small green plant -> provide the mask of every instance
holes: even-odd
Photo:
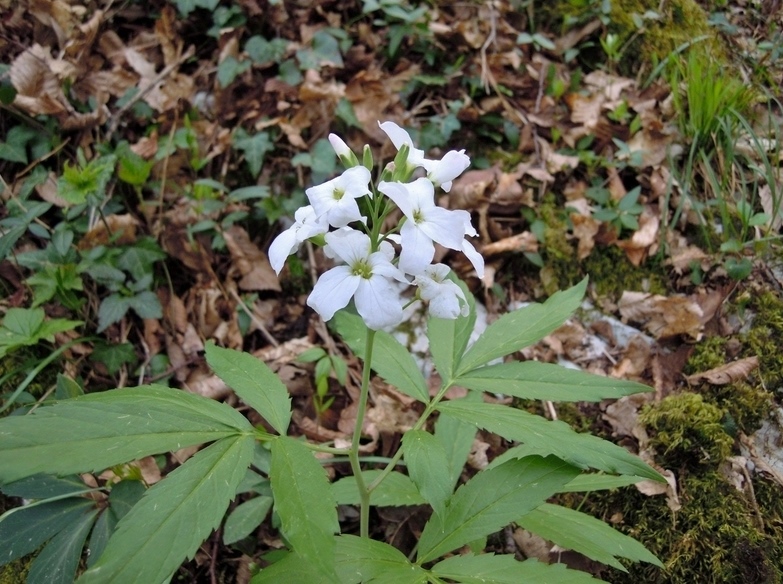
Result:
[[[441,209],[434,204],[435,186],[445,191],[470,162],[464,151],[450,151],[440,160],[428,160],[403,129],[388,121],[380,126],[399,149],[394,162],[382,170],[379,184],[371,185],[372,155],[367,147],[360,160],[338,136],[330,135],[331,144],[347,169],[338,177],[307,190],[310,205],[297,210],[294,224],[274,240],[268,255],[277,273],[305,240],[322,246],[338,263],[318,279],[308,301],[364,363],[351,446],[313,443],[288,435],[293,410],[287,388],[264,363],[249,354],[206,343],[206,363],[265,423],[255,427],[232,406],[186,392],[157,385],[112,390],[60,400],[23,415],[0,418],[0,483],[6,491],[37,500],[39,506],[67,505],[69,527],[58,523],[50,512],[35,535],[13,545],[0,562],[18,558],[45,543],[36,563],[57,556],[70,577],[91,525],[101,522],[94,501],[70,489],[58,503],[36,487],[41,473],[59,477],[101,471],[145,456],[210,443],[142,495],[104,540],[90,541],[91,558],[78,584],[111,582],[146,583],[166,581],[220,523],[238,493],[256,494],[228,515],[223,541],[235,541],[252,532],[274,506],[274,519],[287,549],[266,557],[269,564],[252,578],[253,584],[288,582],[358,583],[384,580],[398,583],[520,581],[584,584],[595,580],[585,572],[483,552],[481,541],[511,523],[519,523],[556,543],[623,570],[620,558],[661,566],[660,561],[637,542],[592,517],[545,503],[553,494],[613,488],[646,479],[663,481],[656,471],[622,447],[514,407],[483,401],[484,391],[524,399],[595,402],[650,390],[639,383],[591,375],[545,363],[513,360],[513,355],[559,328],[581,304],[588,281],[498,318],[469,346],[476,319],[475,300],[444,264],[432,264],[436,242],[465,254],[481,278],[484,262],[465,236],[476,234],[467,211]],[[403,436],[401,446],[379,466],[363,462],[359,455],[372,371],[419,404],[420,417]],[[425,505],[433,509],[410,558],[389,544],[371,539],[371,506]],[[428,302],[427,332],[433,361],[442,382],[432,391],[409,351],[384,329],[402,323],[404,302]],[[478,429],[518,444],[460,485],[462,471]],[[21,523],[36,513],[23,508],[0,517],[0,542],[9,541]],[[340,533],[337,504],[359,506],[359,534]],[[350,464],[351,474],[330,484],[317,453]],[[343,364],[315,351],[307,357],[316,359],[342,378]],[[385,220],[396,207],[406,219],[384,232]],[[466,398],[445,399],[455,385],[469,390]],[[400,287],[415,285],[413,298],[402,299]],[[428,176],[410,180],[420,166]],[[474,551],[454,555],[467,544]]]
[[[638,217],[645,208],[638,202],[641,192],[641,187],[637,186],[626,194],[617,202],[613,200],[608,189],[602,186],[596,186],[588,189],[586,195],[599,205],[592,215],[594,219],[611,224],[619,234],[624,230],[635,231],[639,229]]]
[[[347,364],[342,357],[328,354],[325,350],[319,347],[315,347],[302,353],[297,360],[303,363],[315,363],[315,369],[314,373],[316,388],[313,398],[316,411],[319,415],[329,409],[334,401],[334,396],[329,396],[329,379],[333,376],[340,385],[345,386],[347,381],[348,369]]]

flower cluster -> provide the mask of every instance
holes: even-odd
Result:
[[[398,156],[383,171],[377,188],[373,188],[371,173],[373,165],[369,147],[365,146],[362,163],[339,136],[330,134],[329,141],[346,169],[339,177],[305,190],[310,204],[297,210],[294,223],[272,242],[269,251],[271,266],[279,273],[289,255],[297,251],[301,243],[308,240],[323,244],[325,254],[338,264],[323,274],[316,283],[306,303],[327,320],[354,299],[356,308],[368,327],[375,330],[400,324],[403,317],[403,289],[412,285],[417,287],[416,298],[429,302],[429,311],[433,316],[451,319],[468,313],[467,301],[461,289],[448,277],[449,268],[442,264],[432,264],[436,243],[453,250],[462,251],[471,262],[480,278],[485,274],[483,258],[465,237],[477,235],[467,211],[443,209],[435,204],[435,187],[449,192],[453,181],[469,166],[470,160],[463,150],[449,152],[440,160],[426,159],[422,150],[416,149],[408,133],[391,121],[378,124],[398,150]],[[396,207],[404,215],[397,226],[385,233],[380,232],[384,221]],[[423,168],[427,175],[412,179],[418,168]],[[400,248],[398,257],[394,243]]]

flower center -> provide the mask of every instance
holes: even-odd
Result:
[[[352,275],[359,276],[365,279],[369,280],[372,276],[372,266],[365,260],[360,260],[351,265],[352,271]]]
[[[338,201],[342,199],[345,193],[345,189],[337,188],[336,187],[333,191],[333,198]]]
[[[413,219],[414,223],[419,224],[423,222],[424,218],[423,214],[420,209],[416,209],[413,213]]]

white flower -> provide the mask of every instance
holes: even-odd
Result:
[[[288,256],[297,251],[302,242],[312,237],[326,233],[330,227],[325,220],[317,218],[313,206],[306,206],[298,209],[295,213],[295,223],[277,236],[270,246],[268,253],[270,263],[277,274],[279,274]]]
[[[433,241],[447,248],[464,252],[473,265],[479,277],[482,278],[484,273],[484,262],[480,254],[464,239],[467,234],[473,236],[477,234],[470,221],[470,214],[463,210],[449,210],[436,206],[434,200],[434,188],[432,182],[425,178],[419,178],[411,183],[381,182],[377,189],[388,196],[399,208],[407,218],[400,231],[402,250],[400,256],[399,267],[408,274],[420,274],[432,261],[435,250]]]
[[[447,152],[441,160],[430,160],[425,158],[423,150],[415,148],[409,134],[403,129],[393,122],[388,121],[379,124],[380,128],[384,131],[398,150],[404,145],[408,145],[410,150],[407,161],[408,165],[414,167],[423,167],[427,172],[427,178],[436,185],[442,187],[444,191],[449,192],[451,188],[453,180],[470,166],[470,158],[466,155],[464,150]]]
[[[455,319],[459,316],[467,316],[469,312],[469,307],[462,289],[455,283],[447,278],[450,271],[449,267],[443,264],[435,264],[426,267],[422,273],[416,276],[413,283],[419,287],[419,295],[421,299],[429,302],[429,312],[432,316],[445,319]]]
[[[329,133],[328,139],[335,152],[338,157],[349,156],[353,153],[351,150],[342,138],[333,133]]]
[[[366,219],[360,213],[356,199],[371,194],[368,187],[371,177],[370,172],[362,166],[356,166],[348,169],[336,178],[306,190],[306,194],[315,211],[316,215],[320,218],[325,216],[328,223],[335,227],[343,227],[354,221]]]
[[[381,251],[371,252],[371,242],[367,234],[348,228],[325,234],[327,245],[324,251],[329,256],[343,261],[346,265],[339,265],[327,271],[320,277],[306,303],[319,313],[324,320],[330,320],[337,310],[345,307],[353,296],[357,310],[369,328],[376,330],[399,324],[403,318],[401,298],[395,281],[408,284],[402,272],[390,263],[394,253],[390,244],[382,245]]]

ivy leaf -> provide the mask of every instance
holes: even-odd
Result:
[[[426,382],[410,352],[404,347],[390,334],[383,331],[377,331],[375,335],[372,362],[372,368],[389,383],[403,393],[417,400],[425,403],[429,402],[429,393]],[[341,310],[335,314],[333,319],[335,327],[340,335],[356,355],[363,359],[365,351],[366,326],[360,317],[345,310]]]
[[[280,435],[285,435],[291,419],[291,399],[285,386],[266,364],[257,358],[247,353],[219,347],[212,342],[208,342],[205,348],[207,361],[215,373],[232,388],[243,401],[259,413]]]
[[[397,549],[390,545],[380,541],[344,534],[336,538],[336,547],[335,551],[337,571],[341,584],[359,584],[363,582],[377,582],[379,578],[384,578],[396,584],[416,584],[426,582],[427,572],[420,567],[412,563]]]
[[[605,523],[587,514],[560,506],[546,503],[522,516],[515,522],[524,528],[564,548],[576,551],[596,561],[606,564],[627,573],[624,566],[615,557],[621,557],[636,562],[643,561],[662,568],[663,564],[638,541],[614,529]]]
[[[42,472],[60,475],[96,471],[149,455],[174,450],[239,434],[252,432],[253,428],[246,419],[232,408],[216,401],[179,390],[154,385],[113,390],[81,396],[38,409],[25,416],[13,416],[0,419],[0,485]]]
[[[258,176],[262,167],[266,153],[274,150],[274,145],[267,132],[260,132],[252,136],[241,128],[235,132],[233,143],[235,148],[242,151],[251,173],[254,178]]]
[[[297,555],[317,569],[324,579],[319,581],[336,581],[334,558],[334,541],[333,534],[339,531],[336,503],[330,493],[330,485],[325,471],[308,448],[298,440],[282,435],[271,442],[272,457],[270,479],[276,510],[282,525],[281,530]]]
[[[483,537],[500,529],[524,512],[536,508],[578,474],[578,469],[554,457],[543,458],[535,456],[508,462],[496,467],[481,471],[458,489],[452,498],[445,514],[431,516],[423,531],[419,542],[418,557],[419,564],[431,561],[467,543]]]
[[[108,582],[166,582],[185,559],[193,557],[204,539],[218,526],[252,459],[254,439],[250,434],[225,438],[200,451],[164,479],[149,489],[138,503],[122,519],[98,561],[79,578],[78,584],[102,584]]]
[[[597,402],[603,399],[615,399],[636,393],[653,391],[650,387],[636,382],[597,375],[552,364],[533,361],[525,361],[486,366],[471,371],[457,378],[455,384],[470,389],[505,394],[524,399],[570,402],[582,401]]]
[[[370,494],[370,504],[374,506],[400,506],[419,505],[425,502],[412,480],[407,476],[393,470]],[[333,494],[338,504],[343,505],[359,505],[360,499],[356,480],[352,475],[340,479],[331,485]],[[381,474],[382,470],[369,470],[361,472],[366,485],[370,485]]]
[[[457,375],[462,375],[497,358],[503,357],[539,341],[563,324],[567,319],[580,305],[584,296],[587,284],[587,278],[568,290],[556,292],[542,304],[534,303],[504,315],[488,327],[463,357],[457,369]]]
[[[445,512],[447,502],[452,493],[451,471],[446,451],[441,442],[430,433],[420,430],[408,430],[403,437],[404,458],[407,465],[409,474],[422,496],[433,508],[436,513],[441,514]]]
[[[502,460],[535,454],[542,455],[552,454],[580,468],[594,468],[611,473],[636,475],[663,482],[663,478],[637,456],[612,443],[589,434],[579,434],[562,421],[550,421],[525,411],[497,404],[479,403],[465,404],[460,400],[441,403],[437,406],[440,411],[511,440],[522,442],[522,446],[513,448],[502,455]]]
[[[433,566],[432,573],[441,578],[452,580],[465,584],[518,584],[524,582],[554,584],[596,584],[603,581],[594,578],[585,572],[569,569],[563,564],[548,565],[531,558],[520,563],[510,555],[483,554],[481,555],[459,555],[448,558]]]

